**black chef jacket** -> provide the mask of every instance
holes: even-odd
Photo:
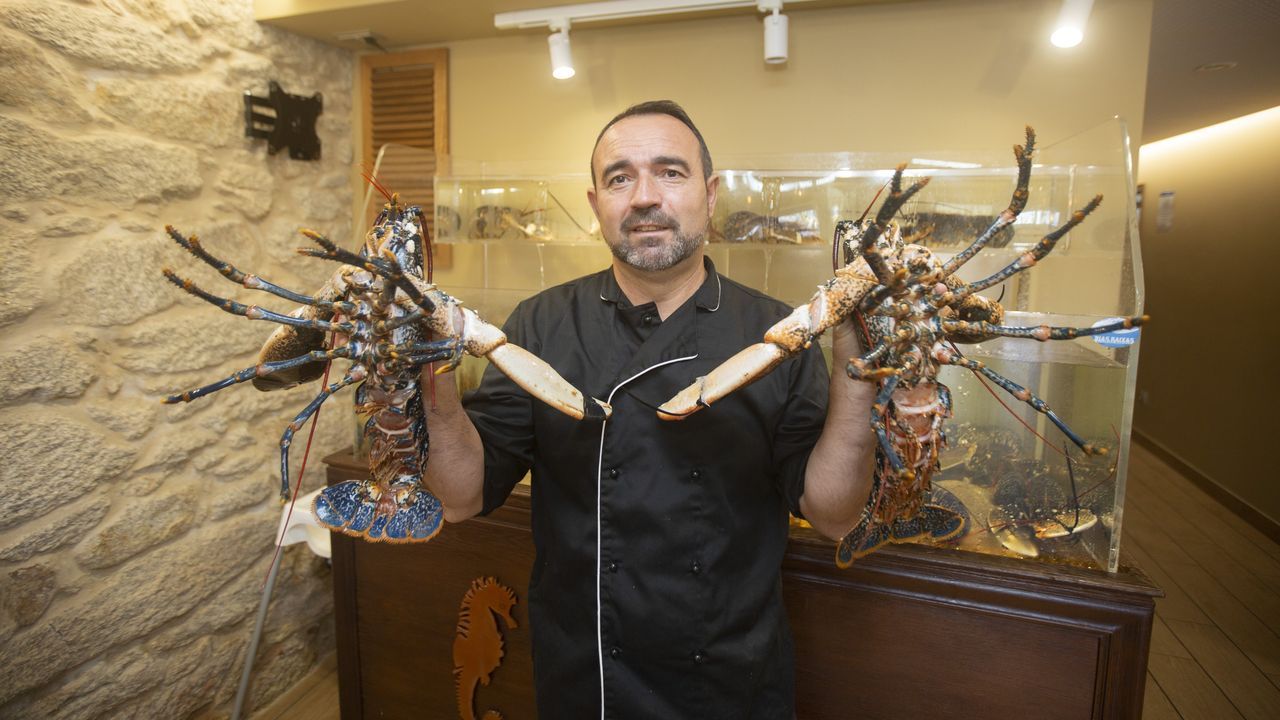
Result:
[[[621,292],[611,269],[547,290],[519,304],[504,328],[509,340],[542,357],[574,386],[613,405],[608,422],[576,421],[531,397],[491,366],[465,405],[485,445],[484,513],[500,506],[528,469],[532,469],[532,526],[536,555],[528,592],[538,709],[542,720],[606,718],[792,719],[795,674],[792,643],[781,597],[780,567],[788,534],[788,510],[798,515],[806,464],[825,417],[829,377],[816,344],[757,382],[681,422],[659,421],[654,408],[743,348],[760,341],[765,330],[791,311],[784,304],[718,275],[707,258],[708,278],[692,298],[663,321],[652,303],[633,307]]]

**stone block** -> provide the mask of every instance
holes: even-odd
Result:
[[[271,78],[274,67],[270,60],[260,55],[242,52],[232,52],[227,61],[225,73],[227,82],[230,86],[238,88],[253,89],[256,94],[258,88],[263,88],[267,86]]]
[[[13,713],[11,717],[40,718],[58,718],[62,720],[86,720],[116,715],[112,712],[132,698],[158,685],[164,679],[164,671],[159,658],[135,648],[106,658],[104,662],[93,663],[48,694],[22,699],[0,710]]]
[[[152,136],[194,142],[213,147],[223,147],[240,141],[243,136],[242,122],[243,112],[241,93],[223,83],[187,78],[171,80],[160,78],[135,79],[129,78],[109,78],[99,82],[95,89],[95,100],[103,111],[121,123]]]
[[[263,579],[262,573],[245,572],[222,587],[204,603],[200,604],[189,613],[169,624],[161,631],[146,641],[146,648],[160,651],[166,651],[186,644],[201,637],[218,634],[251,617],[258,607]],[[229,633],[247,646],[247,625],[244,632]]]
[[[74,555],[81,566],[90,569],[100,569],[116,565],[187,531],[196,517],[199,499],[198,493],[192,488],[175,494],[134,500],[123,505],[120,513],[91,535],[76,549]]]
[[[164,683],[129,707],[137,717],[173,718],[185,718],[211,703],[225,678],[236,675],[239,668],[236,662],[243,654],[243,640],[236,642],[226,640],[204,639],[172,654],[165,664]]]
[[[254,664],[255,671],[254,682],[249,694],[248,707],[261,708],[303,678],[310,670],[317,660],[317,654],[315,649],[305,636],[293,635],[280,642],[261,646]]]
[[[94,133],[65,138],[10,117],[0,116],[0,155],[7,159],[0,171],[0,196],[18,200],[54,197],[88,198],[126,206],[140,202],[194,196],[203,186],[197,153],[188,148],[154,142],[146,139],[114,133]]]
[[[163,469],[149,471],[134,471],[129,473],[127,480],[123,481],[116,486],[115,493],[122,498],[143,497],[148,495],[160,488],[169,477],[168,471]]]
[[[232,206],[246,217],[253,220],[258,220],[266,216],[271,209],[274,180],[270,172],[261,163],[247,162],[224,164],[218,176],[217,187],[219,192],[233,199]]]
[[[153,653],[134,648],[91,665],[49,694],[12,704],[17,717],[56,717],[60,720],[87,720],[106,717],[154,718],[186,718],[210,702],[214,688],[225,675],[233,673],[232,664],[239,654],[236,643],[205,638],[165,654]]]
[[[222,519],[245,509],[259,505],[278,496],[278,488],[267,473],[258,473],[237,483],[221,484],[211,487],[212,496],[209,501],[209,511],[211,519]]]
[[[255,452],[236,452],[228,455],[215,467],[207,474],[220,481],[231,481],[250,477],[259,478],[264,474],[270,475],[274,465],[266,456],[262,456]]]
[[[275,525],[273,512],[238,517],[202,527],[145,556],[129,561],[69,602],[62,602],[35,625],[17,633],[6,643],[5,656],[23,661],[0,663],[0,705],[22,693],[48,683],[64,671],[112,648],[144,637],[166,623],[193,610],[229,580],[243,572],[268,550]]]
[[[0,106],[9,106],[24,109],[43,122],[63,124],[89,122],[90,114],[80,105],[75,88],[78,79],[67,63],[57,56],[47,53],[36,43],[19,32],[0,31]]]
[[[273,277],[289,278],[288,285],[290,289],[306,294],[316,293],[340,266],[331,261],[299,255],[296,250],[301,247],[319,247],[315,242],[300,234],[300,229],[305,228],[317,231],[340,246],[351,248],[359,247],[350,238],[348,221],[342,218],[329,223],[311,223],[299,214],[291,217],[273,217],[267,220],[262,231],[263,273],[270,272]]]
[[[105,221],[99,218],[70,214],[61,214],[54,217],[40,228],[39,232],[40,238],[62,238],[90,234],[96,232],[105,226]]]
[[[149,318],[122,331],[120,347],[111,356],[112,362],[130,373],[150,375],[169,375],[201,370],[202,384],[210,383],[256,362],[256,353],[273,328],[271,323],[250,320],[226,313],[202,301],[197,313],[169,313]],[[224,395],[252,389],[247,383],[244,388],[230,388],[219,393]],[[189,389],[184,387],[169,387],[174,393]],[[208,402],[207,398],[195,402]]]
[[[129,15],[145,21],[163,31],[167,31],[176,28],[181,29],[190,37],[198,37],[199,30],[183,0],[99,0],[103,7],[118,15]]]
[[[11,527],[28,519],[45,515],[92,491],[100,482],[113,479],[130,466],[136,454],[136,449],[116,446],[92,426],[62,416],[38,414],[28,409],[0,411],[0,437],[7,439],[0,447],[0,529]]]
[[[78,4],[27,0],[0,7],[0,20],[69,56],[98,68],[141,71],[178,71],[195,69],[207,52],[183,38],[164,33],[142,20]]]
[[[80,540],[104,518],[110,506],[108,498],[100,494],[71,505],[63,512],[54,514],[49,518],[30,523],[16,539],[0,545],[0,561],[13,562],[24,561],[38,554],[47,552]]]
[[[133,468],[134,472],[163,471],[173,474],[179,472],[184,464],[194,455],[202,449],[217,442],[218,434],[206,428],[200,427],[186,427],[184,428],[168,428],[166,433],[161,434],[140,453]]]
[[[0,376],[6,379],[0,385],[0,404],[35,401],[40,402],[58,398],[73,398],[81,396],[95,378],[94,370],[76,349],[85,345],[82,338],[63,338],[50,335],[43,335],[30,340],[12,344],[6,343],[4,352],[0,354]]]
[[[155,398],[118,397],[109,402],[84,404],[80,405],[92,419],[108,429],[121,435],[126,439],[136,441],[146,436],[154,426],[160,407]]]
[[[11,324],[24,318],[43,302],[45,292],[36,270],[35,255],[31,248],[33,237],[29,232],[11,232],[6,228],[0,231],[0,326]],[[6,171],[0,166],[0,176]]]
[[[327,224],[336,219],[340,214],[347,216],[350,212],[350,197],[348,193],[325,189],[294,184],[289,190],[290,200],[289,206],[300,210],[307,222],[315,224]]]
[[[92,298],[92,302],[82,302],[65,305],[63,315],[73,322],[99,327],[130,324],[177,304],[186,294],[168,282],[160,270],[173,260],[177,250],[160,232],[149,236],[128,236],[103,238],[85,246],[62,271],[59,281],[63,297]]]
[[[277,592],[273,597],[264,636],[274,641],[312,631],[319,622],[332,614],[332,574],[326,561],[315,555],[303,544],[295,544],[284,549],[280,560],[283,564],[277,580]]]
[[[43,614],[49,605],[57,589],[57,572],[47,564],[38,563],[9,571],[0,581],[0,602],[19,627],[31,625]]]
[[[234,48],[260,49],[265,40],[261,25],[254,20],[252,0],[185,0],[192,18],[202,29]]]

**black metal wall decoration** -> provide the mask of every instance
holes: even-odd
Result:
[[[269,82],[269,96],[265,98],[257,97],[246,91],[244,97],[245,136],[268,140],[268,153],[274,155],[283,147],[288,147],[290,158],[298,160],[319,160],[321,155],[321,146],[315,127],[318,116],[323,110],[322,94],[317,92],[310,98],[286,93],[275,80]],[[274,110],[274,115],[265,114],[260,109]]]

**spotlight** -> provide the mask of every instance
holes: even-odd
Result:
[[[1075,47],[1083,41],[1084,29],[1089,17],[1093,0],[1064,0],[1053,32],[1049,40],[1055,47],[1066,48]]]
[[[785,63],[788,58],[788,16],[779,13],[782,7],[782,0],[760,0],[757,5],[758,9],[763,12],[772,13],[764,17],[764,59],[767,64],[778,64]]]
[[[553,77],[562,80],[571,78],[576,74],[573,65],[568,32],[570,22],[566,20],[553,22],[549,26],[553,33],[548,37]]]

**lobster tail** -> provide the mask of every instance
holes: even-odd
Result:
[[[901,543],[924,539],[934,543],[940,543],[957,537],[966,527],[966,517],[955,510],[932,504],[927,504],[920,507],[917,513],[908,518],[899,517],[886,524],[877,522],[868,516],[840,541],[837,548],[836,563],[840,568],[847,568],[856,560],[873,552],[888,543]]]
[[[324,525],[332,530],[371,541],[402,542],[420,542],[429,540],[439,532],[443,524],[443,510],[439,500],[420,487],[413,487],[382,490],[372,481],[352,480],[325,488],[315,499],[313,509],[315,517]]]

